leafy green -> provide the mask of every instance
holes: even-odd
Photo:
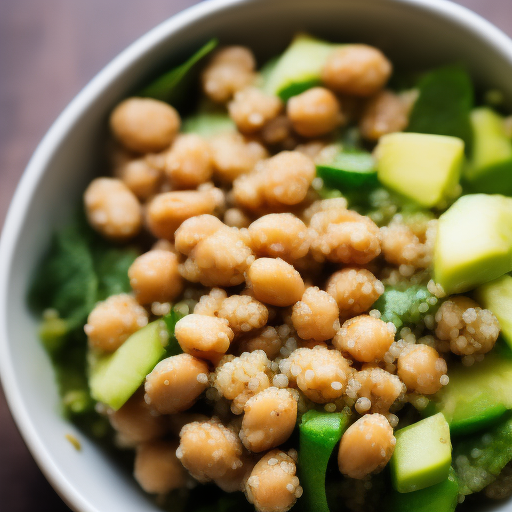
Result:
[[[480,491],[495,480],[507,463],[512,460],[512,417],[509,413],[505,419],[485,432],[472,435],[463,439],[454,446],[453,457],[453,463],[459,483],[459,494],[466,495]]]
[[[198,62],[215,49],[218,44],[218,40],[213,38],[204,45],[186,61],[182,64],[164,74],[143,89],[140,93],[141,96],[154,98],[165,102],[173,103],[177,87],[180,83]]]
[[[182,353],[182,350],[180,346],[177,341],[174,333],[176,324],[179,320],[185,316],[184,314],[180,312],[173,308],[170,313],[162,317],[170,336],[168,344],[166,348],[166,357],[168,357]]]
[[[419,96],[412,110],[407,131],[411,132],[437,134],[458,137],[464,140],[467,150],[471,146],[472,134],[470,119],[470,113],[474,103],[474,91],[471,79],[466,70],[459,66],[447,66],[427,73],[418,82]]]
[[[381,319],[386,322],[392,322],[399,330],[402,326],[415,325],[423,319],[428,314],[433,314],[439,305],[437,300],[428,290],[426,286],[420,285],[413,285],[406,288],[387,286],[382,296],[374,303],[373,308],[381,312]]]

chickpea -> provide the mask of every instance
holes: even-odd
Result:
[[[176,457],[177,442],[157,441],[152,441],[137,446],[135,459],[134,472],[134,477],[145,492],[157,494],[164,494],[176,489],[184,487],[186,483],[186,473],[182,465]]]
[[[174,244],[168,240],[163,239],[159,239],[152,245],[151,250],[159,250],[171,252],[177,254],[177,252]]]
[[[280,362],[280,369],[291,381],[296,383],[300,390],[312,401],[316,403],[325,403],[341,397],[345,390],[350,372],[349,363],[339,352],[320,345],[309,348],[304,347],[297,349],[287,358]]]
[[[397,364],[397,373],[409,390],[422,394],[435,394],[442,386],[441,381],[441,377],[447,374],[447,366],[446,362],[435,349],[427,345],[421,344],[410,346],[410,349],[406,350],[399,356]]]
[[[338,454],[338,463],[340,472],[350,478],[361,479],[370,474],[382,470],[392,456],[396,442],[392,428],[386,418],[380,414],[369,414],[360,418],[347,429],[342,437]]]
[[[342,197],[338,197],[334,198],[321,200],[316,200],[303,211],[302,216],[303,219],[306,224],[310,224],[313,217],[316,213],[322,212],[330,210],[340,210],[342,211],[347,210],[348,204],[347,200]]]
[[[312,218],[310,226],[314,231],[316,236],[313,236],[311,245],[314,257],[319,261],[327,260],[336,263],[363,265],[368,263],[377,257],[381,251],[379,228],[368,218],[350,210],[333,208],[316,213]]]
[[[357,372],[349,383],[348,388],[354,389],[356,395],[350,398],[360,397],[368,399],[369,405],[368,409],[364,411],[357,407],[356,401],[356,409],[360,413],[368,412],[385,414],[388,413],[391,406],[397,399],[405,393],[405,387],[398,377],[380,368],[376,367],[370,368]]]
[[[222,305],[218,313],[218,316],[227,320],[231,329],[236,333],[247,332],[253,329],[257,329],[261,328],[267,323],[268,317],[268,310],[266,306],[254,298],[249,296],[233,295],[223,301]]]
[[[304,293],[300,301],[294,304],[291,317],[293,325],[300,337],[305,340],[312,339],[316,341],[324,341],[333,338],[340,327],[339,316],[339,310],[336,302],[332,296],[316,287],[308,287]]]
[[[189,423],[183,427],[180,433],[180,445],[176,453],[179,460],[195,479],[201,482],[222,478],[227,473],[242,466],[242,445],[237,435],[230,429],[225,426],[215,417],[208,421]]]
[[[288,262],[292,262],[306,256],[309,250],[310,240],[308,229],[300,219],[291,213],[283,213],[279,214],[271,214],[261,217],[252,223],[249,227],[249,232],[251,239],[251,247],[257,256],[267,256],[277,258],[281,258]]]
[[[126,446],[134,446],[138,444],[158,439],[165,434],[167,429],[165,420],[162,416],[156,415],[153,412],[145,402],[143,391],[139,389],[118,411],[109,410],[108,414],[108,418],[112,426],[121,438],[122,444]]]
[[[229,208],[224,214],[224,222],[227,226],[239,228],[239,229],[243,228],[247,228],[251,223],[251,219],[241,210],[237,208]]]
[[[212,215],[205,214],[192,217],[184,221],[175,233],[175,243],[177,251],[188,256],[196,246],[200,242],[220,229],[224,227],[222,222],[216,217]]]
[[[223,289],[219,288],[212,288],[208,294],[202,295],[199,301],[196,305],[194,309],[194,314],[213,316],[217,316],[223,302],[227,297],[227,293]]]
[[[183,351],[196,357],[214,362],[218,361],[229,348],[230,343],[234,336],[233,332],[229,327],[227,321],[217,318],[203,315],[193,314],[189,314],[177,322],[175,328],[175,336],[179,344]]]
[[[293,149],[294,143],[295,142],[292,137],[292,126],[289,118],[285,115],[279,115],[265,124],[260,133],[260,135],[264,143],[271,146],[282,144],[283,149]],[[285,145],[292,143],[292,147],[284,147]]]
[[[325,85],[336,92],[356,96],[372,96],[384,87],[392,72],[392,65],[382,52],[376,48],[361,44],[353,44],[343,46],[333,51],[329,57],[322,71],[322,79]]]
[[[258,142],[245,139],[242,135],[237,132],[227,132],[215,136],[210,141],[215,176],[221,181],[226,183],[230,183],[240,176],[249,173],[259,161],[268,157],[268,151]]]
[[[387,226],[381,228],[382,240],[382,252],[387,262],[396,265],[410,265],[416,268],[428,268],[432,262],[435,236],[427,231],[426,235],[431,234],[422,242],[409,226],[396,222],[392,222]]]
[[[148,98],[137,98],[133,97],[121,102],[113,111],[110,118],[110,127],[117,140],[128,150],[141,153],[158,152],[169,146],[179,130],[180,120],[178,113],[173,107],[164,102]]]
[[[244,491],[249,502],[253,504],[257,512],[286,512],[294,505],[296,501],[302,494],[302,489],[299,484],[299,480],[296,474],[296,465],[295,460],[285,453],[279,450],[273,450],[265,455],[254,467],[249,477],[246,482]]]
[[[257,350],[261,350],[267,355],[268,359],[273,360],[278,356],[283,343],[275,328],[271,326],[267,326],[258,334],[254,336],[241,340],[238,346],[240,353],[247,352],[252,352]]]
[[[231,409],[234,414],[241,414],[248,399],[270,386],[270,362],[263,350],[250,353],[247,352],[238,357],[226,356],[222,359],[216,369],[213,379],[213,385],[221,395],[230,400],[234,400]]]
[[[244,208],[254,211],[259,211],[266,209],[277,211],[300,203],[306,198],[309,188],[316,174],[314,162],[306,156],[296,151],[284,151],[272,157],[259,163],[251,173],[239,177],[233,184],[233,191],[235,202]]]
[[[498,320],[490,310],[480,308],[476,302],[464,296],[453,296],[442,304],[436,314],[435,319],[437,323],[435,333],[439,339],[449,341],[451,351],[458,355],[485,354],[493,348],[499,335],[500,329]]]
[[[407,127],[408,121],[408,104],[399,96],[390,91],[386,90],[380,92],[375,96],[369,99],[364,108],[359,124],[360,131],[363,137],[369,140],[376,141],[382,136],[386,134],[403,131]]]
[[[247,272],[247,280],[256,298],[262,302],[276,306],[286,307],[293,304],[300,299],[304,291],[304,283],[299,273],[295,270],[293,266],[280,259],[265,258],[261,258],[252,263]]]
[[[367,315],[361,315],[346,321],[336,335],[333,340],[334,347],[343,352],[347,352],[356,360],[362,362],[381,361],[393,342],[396,329],[393,325]]]
[[[96,178],[89,185],[84,194],[84,203],[89,224],[104,237],[117,241],[123,241],[131,238],[138,234],[142,226],[142,217],[140,204],[133,192],[120,180],[112,178]]]
[[[128,270],[128,276],[130,280],[130,284],[135,293],[138,302],[142,304],[149,304],[153,302],[170,302],[180,295],[183,289],[183,280],[178,270],[178,258],[176,254],[172,252],[163,250],[150,250],[137,258]]]
[[[180,274],[191,282],[199,282],[205,286],[235,286],[244,282],[244,274],[249,265],[254,261],[254,257],[244,238],[243,233],[235,228],[223,227],[199,242],[190,254],[188,259],[180,266]]]
[[[242,89],[250,84],[255,78],[254,72],[256,64],[253,54],[248,48],[240,46],[230,46],[216,52],[205,69],[202,76],[202,83],[205,94],[211,99],[216,102],[223,103],[229,100],[235,92]]]
[[[109,296],[105,301],[98,303],[91,312],[88,317],[84,330],[88,337],[88,343],[91,348],[105,352],[112,352],[119,348],[129,336],[143,327],[148,324],[148,315],[145,309],[139,305],[132,296],[125,294]]]
[[[162,193],[155,196],[147,205],[146,220],[149,229],[152,234],[157,237],[172,240],[176,231],[184,221],[192,217],[204,214],[209,214],[213,213],[219,202],[219,193],[222,194],[218,189],[203,191],[183,191]]]
[[[198,135],[190,133],[178,136],[167,156],[165,170],[170,180],[174,187],[183,189],[194,188],[210,180],[213,173],[213,165],[211,151],[208,143]]]
[[[289,390],[270,387],[258,393],[247,401],[245,405],[240,438],[247,449],[253,452],[261,452],[275,447],[286,441],[292,433],[297,419],[297,403]]]
[[[135,195],[139,200],[144,201],[158,192],[160,186],[162,181],[162,173],[157,169],[148,164],[145,159],[140,158],[138,159],[131,159],[115,170],[115,174]]]
[[[152,371],[146,378],[145,385],[145,402],[161,414],[173,414],[187,410],[193,405],[199,396],[208,386],[208,364],[188,354],[181,354],[164,359],[158,363]]]
[[[248,87],[235,93],[234,98],[228,105],[229,114],[237,126],[238,130],[243,133],[254,133],[258,131],[269,121],[277,116],[280,112],[283,106],[281,101],[278,97],[265,94],[262,90],[255,87]]]
[[[338,305],[340,312],[341,318],[348,318],[360,314],[369,310],[374,303],[384,291],[384,286],[368,269],[350,268],[345,268],[331,275],[327,283],[327,292],[334,298]]]
[[[287,106],[287,114],[295,131],[299,134],[305,137],[316,137],[328,134],[340,125],[344,121],[339,102],[334,94],[330,91],[322,87],[314,87],[289,99]]]

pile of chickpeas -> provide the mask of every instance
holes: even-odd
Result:
[[[109,121],[116,145],[112,152],[113,177],[95,178],[83,195],[89,224],[106,238],[115,242],[154,239],[152,248],[137,258],[128,272],[133,293],[113,296],[95,306],[85,327],[91,349],[105,353],[115,351],[132,334],[173,308],[187,314],[176,324],[175,335],[183,353],[161,360],[146,378],[144,385],[119,411],[107,411],[119,445],[136,449],[134,476],[146,492],[160,494],[198,482],[214,482],[226,492],[242,490],[259,512],[286,512],[303,493],[297,474],[297,452],[288,441],[301,415],[312,408],[349,413],[352,423],[343,435],[338,452],[339,470],[344,476],[360,480],[384,468],[394,451],[397,413],[408,401],[419,408],[449,380],[445,355],[451,351],[470,365],[493,347],[500,330],[495,316],[465,296],[443,298],[443,292],[430,280],[434,300],[445,300],[434,316],[426,317],[420,331],[384,322],[372,306],[383,293],[385,284],[428,281],[437,220],[428,218],[411,225],[397,213],[386,226],[378,226],[373,220],[348,208],[345,198],[320,199],[315,164],[334,153],[333,132],[350,123],[358,125],[362,137],[370,143],[385,134],[405,129],[413,93],[397,94],[384,88],[393,70],[390,62],[378,49],[363,45],[347,45],[334,51],[323,68],[322,85],[292,97],[286,104],[262,91],[252,52],[245,47],[227,47],[214,54],[202,73],[202,88],[207,99],[226,108],[238,131],[225,131],[206,138],[193,133],[180,133],[180,116],[171,105],[152,99],[132,97],[117,105]],[[207,415],[189,409],[199,400],[211,412]]]

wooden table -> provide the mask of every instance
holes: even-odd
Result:
[[[35,147],[52,122],[64,107],[95,74],[128,44],[161,21],[195,2],[189,0],[0,0],[0,226],[3,222],[11,196],[27,162]],[[68,510],[43,477],[26,448],[13,422],[0,389],[0,511],[5,512],[59,512]],[[478,12],[512,36],[512,0],[459,0],[460,3]]]

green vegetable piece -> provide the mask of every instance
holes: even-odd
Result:
[[[203,137],[208,138],[225,132],[236,131],[236,126],[226,112],[201,112],[183,119],[182,131],[185,133],[194,133]]]
[[[395,432],[396,444],[394,452],[390,462],[392,481],[394,488],[401,493],[417,491],[444,481],[448,476],[451,463],[451,447],[449,426],[442,414],[437,414]]]
[[[186,315],[182,313],[173,308],[170,313],[166,315],[162,318],[164,322],[170,337],[169,342],[166,348],[166,357],[177,355],[183,352],[180,346],[175,337],[174,332],[176,324],[179,320]]]
[[[453,137],[415,133],[394,133],[381,137],[377,149],[377,157],[378,179],[386,186],[428,208],[439,204],[454,193],[455,188],[459,181],[464,155],[464,144],[461,139]]]
[[[48,353],[53,353],[59,350],[64,344],[69,331],[68,323],[64,320],[58,317],[49,317],[44,319],[39,327],[39,337]]]
[[[480,306],[491,311],[498,319],[501,329],[501,334],[511,349],[512,347],[512,276],[505,275],[500,278],[487,284],[482,285],[475,290],[475,297]]]
[[[139,96],[151,97],[163,101],[172,102],[173,96],[178,85],[199,61],[214,50],[218,44],[218,40],[215,38],[209,41],[190,57],[187,61],[164,74],[142,90]]]
[[[304,34],[300,34],[295,37],[290,45],[271,70],[265,83],[263,89],[267,94],[279,96],[283,101],[287,101],[289,98],[321,83],[321,73],[329,55],[336,46],[330,43],[316,39]]]
[[[447,294],[464,292],[472,289],[481,284],[491,281],[512,270],[512,199],[499,195],[474,194],[461,197],[439,218],[438,230],[434,253],[434,280],[442,286]]]
[[[470,188],[476,192],[491,193],[498,193],[512,196],[512,142],[506,132],[504,118],[489,108],[482,107],[473,110],[470,117],[473,130],[473,138],[472,159],[465,171],[464,176]]]
[[[131,335],[114,353],[95,357],[91,354],[89,383],[92,397],[117,411],[131,396],[143,382],[146,376],[166,353],[165,346],[169,340],[162,337],[162,331],[165,327],[161,320],[157,320]]]
[[[512,408],[512,357],[504,350],[500,350],[497,346],[492,352],[486,355],[483,361],[474,363],[471,367],[466,367],[460,363],[455,363],[450,366],[449,377],[449,383],[434,396],[425,410],[420,412],[424,415],[442,413],[446,419],[453,435],[465,434],[477,431],[493,423],[508,410]]]
[[[472,137],[472,132],[470,120],[470,114],[474,101],[474,92],[471,78],[465,70],[458,66],[450,66],[435,70],[423,76],[418,84],[419,96],[412,109],[407,130],[410,132],[443,135],[457,137],[464,141],[468,150],[471,145]]]
[[[454,469],[450,467],[448,478],[442,482],[420,490],[407,493],[392,492],[387,497],[387,505],[385,508],[386,512],[454,512],[458,502],[458,493],[459,487]]]
[[[299,465],[300,479],[304,492],[302,500],[306,505],[305,510],[319,512],[329,512],[325,488],[325,482],[327,466],[333,450],[336,445],[340,440],[343,433],[347,428],[349,423],[348,416],[342,413],[327,413],[310,410],[303,415],[299,428],[300,434],[299,457]]]
[[[463,438],[455,444],[453,454],[454,468],[456,472],[459,484],[459,493],[464,496],[480,491],[495,480],[502,470],[512,459],[512,416],[508,415],[500,423],[485,431]]]
[[[399,329],[404,326],[415,325],[419,323],[426,315],[435,313],[439,305],[437,300],[428,290],[426,286],[420,285],[413,285],[405,288],[398,286],[387,286],[384,292],[374,304],[372,308],[378,310],[381,314],[381,319],[386,322],[391,322]]]
[[[357,152],[339,152],[331,163],[317,165],[317,174],[323,181],[326,186],[340,189],[371,188],[378,185],[376,165],[373,156],[367,152]]]

